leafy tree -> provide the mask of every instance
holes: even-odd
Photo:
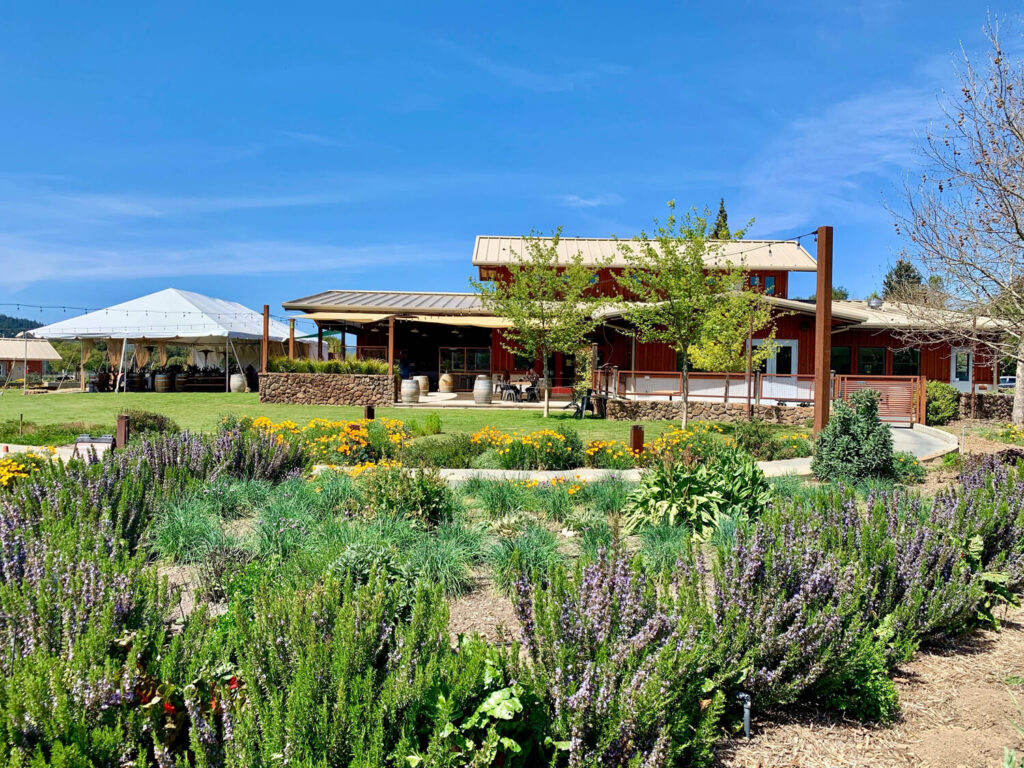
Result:
[[[0,314],[0,336],[13,336],[23,331],[30,330],[40,327],[40,323],[32,320]]]
[[[733,372],[745,371],[747,364],[747,347],[755,333],[762,342],[751,349],[750,360],[753,371],[777,352],[772,307],[761,293],[750,291],[743,291],[730,296],[726,300],[715,302],[704,317],[700,334],[689,350],[690,361],[694,367],[708,371]]]
[[[711,238],[719,240],[729,240],[732,236],[729,229],[728,222],[728,217],[724,203],[724,198],[720,198],[720,204],[717,216],[714,225],[712,229]]]
[[[508,278],[491,281],[470,281],[485,307],[513,324],[505,333],[504,347],[514,354],[521,354],[524,349],[543,361],[544,393],[544,417],[549,415],[550,405],[548,356],[553,352],[572,354],[579,351],[582,339],[596,328],[599,322],[592,317],[597,302],[587,294],[596,280],[597,267],[584,265],[582,254],[578,252],[567,259],[559,259],[559,245],[561,233],[561,227],[549,238],[534,233],[525,238],[525,254],[513,254],[515,262],[508,267]]]
[[[850,294],[849,290],[842,286],[833,286],[832,291],[832,300],[847,300],[850,298]]]
[[[708,224],[710,211],[691,211],[677,218],[674,201],[669,202],[669,214],[664,223],[657,222],[652,237],[643,232],[632,241],[618,244],[627,266],[616,278],[627,299],[624,314],[636,327],[643,342],[663,342],[674,348],[681,365],[683,403],[688,401],[689,373],[694,353],[705,363],[733,357],[738,349],[739,338],[749,332],[751,299],[742,292],[744,274],[740,268],[719,258]],[[729,340],[721,346],[714,339],[724,336]],[[685,406],[681,422],[685,428],[687,417]],[[706,259],[714,264],[714,270],[707,270]],[[736,232],[732,238],[742,237],[743,232]]]
[[[882,292],[882,297],[887,300],[905,299],[915,293],[919,292],[924,282],[922,274],[910,261],[900,258],[896,263],[887,273],[883,281]]]

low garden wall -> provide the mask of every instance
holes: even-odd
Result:
[[[387,375],[306,373],[260,373],[260,403],[285,403],[311,405],[389,406],[395,403],[395,380]]]
[[[1010,422],[1012,415],[1013,395],[993,393],[989,394],[975,394],[975,418],[983,420],[991,420],[1003,422]],[[971,418],[971,396],[967,394],[961,394],[959,402],[960,418]]]
[[[682,416],[682,403],[665,401],[637,401],[610,399],[607,404],[607,418],[614,420],[679,420]],[[732,422],[746,421],[748,417],[748,408],[746,404],[740,403],[708,402],[690,402],[688,412],[688,418],[705,421]],[[809,419],[813,419],[813,406],[786,406],[754,405],[754,417],[768,423],[792,426],[803,426]]]

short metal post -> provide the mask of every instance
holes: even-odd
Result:
[[[128,444],[130,436],[130,420],[129,416],[123,414],[117,416],[117,423],[114,448],[120,448],[124,447]]]
[[[366,420],[374,420],[375,416],[375,406],[364,406],[364,410],[363,417]]]
[[[629,447],[634,456],[638,456],[642,454],[644,450],[644,427],[641,425],[632,425],[630,429],[630,438]]]

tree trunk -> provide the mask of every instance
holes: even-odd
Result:
[[[1024,426],[1024,337],[1019,341],[1016,368],[1016,380],[1012,412],[1012,423],[1017,426]]]
[[[688,421],[688,409],[689,381],[688,358],[685,354],[682,357],[682,409],[681,426],[684,431],[687,427]]]
[[[549,378],[548,358],[547,349],[542,350],[543,360],[542,370],[543,374],[541,385],[543,389],[543,400],[544,404],[543,413],[543,418],[548,418],[550,409],[549,392],[550,391],[548,376]]]

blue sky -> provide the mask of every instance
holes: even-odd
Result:
[[[567,235],[629,237],[664,212],[665,202],[714,207],[724,196],[733,226],[755,217],[749,237],[791,236],[831,223],[835,228],[836,280],[861,297],[877,286],[900,246],[883,204],[914,170],[921,133],[937,112],[936,93],[954,86],[952,60],[960,44],[979,51],[987,7],[974,2],[869,0],[844,2],[590,3],[248,3],[6,2],[0,16],[0,301],[97,307],[173,285],[281,312],[280,302],[330,288],[466,290],[475,234],[521,234],[562,225]],[[63,313],[21,309],[20,314],[54,321]],[[1018,3],[993,3],[994,13],[1017,13]],[[810,293],[810,281],[803,277],[793,292]]]

